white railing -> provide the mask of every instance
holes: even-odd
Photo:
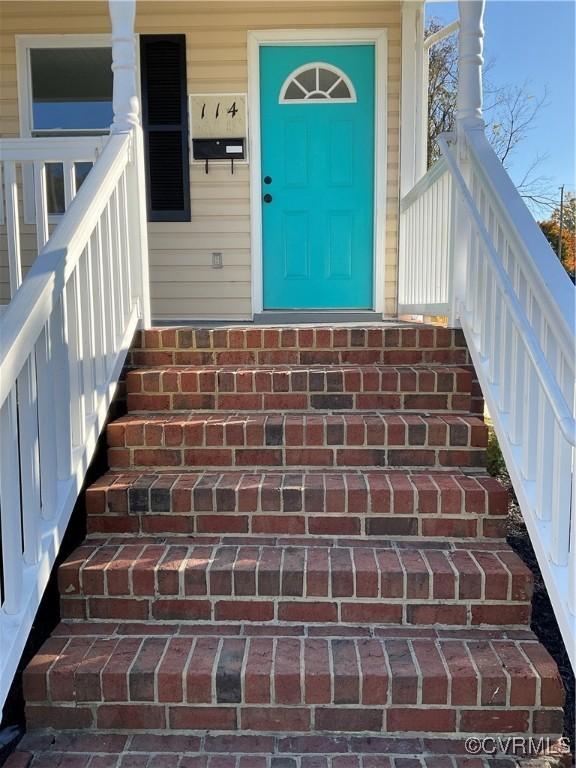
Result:
[[[451,275],[452,238],[450,209],[452,198],[452,179],[445,160],[441,159],[415,186],[401,201],[400,226],[400,243],[404,258],[400,260],[398,286],[398,314],[447,315],[449,310]]]
[[[441,173],[449,172],[452,182],[452,197],[435,214],[451,226],[453,274],[429,299],[443,301],[448,290],[451,321],[458,320],[463,328],[477,374],[569,656],[576,666],[576,516],[574,512],[574,449],[576,438],[574,410],[575,378],[575,289],[481,130],[469,130],[453,145],[445,137],[439,141],[442,150]],[[437,274],[447,258],[443,249],[433,250],[420,232],[407,228],[401,244],[400,262],[407,262],[416,278],[414,265],[435,259]],[[432,210],[425,202],[440,173],[433,168],[413,191],[421,190],[419,201],[411,191],[402,210],[419,209],[426,214],[418,220],[423,231],[438,225],[426,221]],[[434,268],[428,266],[419,279],[426,282]]]
[[[71,157],[64,159],[68,173],[67,194],[68,209],[49,239],[46,227],[39,236],[40,252],[0,319],[0,501],[2,581],[0,595],[0,706],[4,702],[104,422],[129,345],[139,321],[148,322],[148,285],[141,133],[138,127],[111,136],[75,197]],[[42,182],[41,140],[34,146],[40,211],[46,225],[46,192]],[[19,158],[31,159],[31,151],[24,140]],[[15,202],[5,199],[10,216]]]
[[[47,176],[47,166],[58,166],[62,177],[62,195],[63,211],[67,210],[76,193],[78,164],[84,163],[93,165],[105,141],[104,137],[53,137],[49,138],[11,139],[0,139],[0,225],[5,225],[5,236],[7,245],[10,297],[14,296],[22,281],[23,271],[23,261],[22,254],[25,249],[22,234],[21,222],[29,217],[21,215],[21,207],[28,212],[35,225],[36,249],[32,257],[28,257],[29,264],[45,245],[49,236],[50,225],[54,220],[51,215],[50,204],[51,196],[48,191]]]

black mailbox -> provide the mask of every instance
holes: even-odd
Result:
[[[245,139],[241,138],[231,139],[220,138],[222,139],[193,139],[193,156],[195,160],[205,160],[206,173],[208,173],[210,160],[230,160],[232,173],[234,172],[234,160],[240,160],[245,159]]]

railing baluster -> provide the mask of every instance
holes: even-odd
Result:
[[[513,445],[521,445],[523,434],[523,418],[525,406],[524,398],[525,388],[525,354],[523,345],[516,327],[512,324],[512,332],[513,336],[512,345],[511,383],[510,390],[513,394],[511,401],[510,422],[510,426],[509,437]]]
[[[96,358],[96,379],[99,389],[106,380],[106,361],[107,319],[105,315],[105,302],[103,292],[102,247],[100,227],[99,221],[91,237],[92,285],[91,295],[94,312],[94,327]]]
[[[22,278],[21,246],[20,238],[18,192],[15,161],[6,161],[5,168],[6,210],[6,218],[10,293],[12,298],[21,284]]]
[[[72,406],[70,392],[70,369],[68,335],[67,292],[63,291],[53,314],[53,321],[50,327],[50,337],[53,360],[53,399],[55,414],[55,420],[58,425],[58,429],[56,435],[58,480],[67,481],[72,473],[72,444],[71,427],[72,419],[71,414]]]
[[[567,565],[570,545],[572,470],[572,452],[571,447],[563,437],[557,425],[554,430],[553,453],[554,462],[552,469],[554,478],[553,485],[552,514],[552,549],[551,553],[552,561],[557,565]]]
[[[115,269],[114,282],[114,296],[115,294],[114,308],[117,314],[117,328],[122,329],[123,327],[125,315],[124,300],[124,288],[123,271],[120,266],[122,262],[122,243],[120,234],[121,224],[119,214],[119,210],[117,190],[115,190],[110,201],[110,211],[111,243],[112,247],[111,254],[113,263],[119,267]]]
[[[39,523],[41,517],[39,448],[36,371],[34,355],[30,355],[18,378],[17,386],[20,466],[21,480],[22,515],[24,559],[27,564],[36,564],[40,557]]]
[[[0,409],[0,444],[1,448],[0,467],[0,497],[2,501],[0,512],[2,544],[2,563],[4,579],[4,600],[2,608],[6,614],[17,614],[21,609],[21,597],[23,578],[23,570],[20,481],[17,407],[15,386]]]
[[[71,429],[73,450],[83,444],[85,431],[85,408],[82,361],[82,337],[81,316],[82,312],[80,290],[78,278],[79,263],[65,289],[67,298],[68,322],[69,367],[70,385],[71,411],[72,416]]]
[[[95,347],[94,336],[91,270],[91,243],[90,238],[77,266],[80,307],[81,313],[78,320],[80,335],[79,343],[81,352],[82,384],[82,390],[84,394],[85,412],[85,420],[95,411],[97,399],[95,372]]]
[[[538,409],[537,434],[537,454],[536,461],[538,470],[536,494],[536,513],[539,520],[548,521],[552,519],[552,504],[554,473],[549,470],[550,457],[553,456],[554,426],[554,419],[551,407],[545,397],[541,395],[541,402]]]
[[[38,254],[41,251],[48,240],[49,235],[48,216],[48,210],[46,186],[46,177],[45,162],[36,160],[33,164],[34,192],[35,204],[35,218]]]
[[[50,327],[53,320],[49,319],[38,340],[36,347],[36,362],[38,413],[39,450],[40,468],[41,510],[43,518],[48,519],[52,518],[56,512],[58,471],[57,466],[57,446],[53,392],[53,351],[51,345],[51,336]]]
[[[115,351],[116,347],[117,332],[116,327],[116,315],[114,297],[115,293],[114,282],[114,261],[112,255],[112,241],[110,229],[110,207],[108,202],[100,221],[101,227],[102,249],[102,264],[104,281],[102,284],[104,288],[103,293],[105,301],[105,314],[108,319],[107,328],[107,371],[109,371],[112,364],[112,357]]]
[[[66,211],[68,209],[76,193],[76,185],[75,164],[71,161],[65,161],[63,164],[64,188],[65,208]]]
[[[130,245],[127,226],[121,226],[120,230],[122,259],[121,260],[121,265],[124,275],[123,281],[126,300],[125,301],[126,313],[125,317],[129,316],[132,309],[134,297],[133,294],[133,287],[131,270]],[[119,181],[119,220],[125,222],[130,220],[128,204],[126,174],[125,170]]]

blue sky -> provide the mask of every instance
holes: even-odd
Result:
[[[550,178],[552,189],[563,183],[571,190],[576,189],[575,126],[575,45],[576,3],[572,0],[487,0],[485,15],[485,60],[494,62],[489,77],[495,85],[521,85],[528,79],[532,93],[538,96],[548,87],[547,106],[540,112],[531,132],[518,149],[510,169],[511,175],[517,183],[537,155],[547,155],[536,173]],[[427,7],[427,18],[434,16],[447,24],[458,17],[457,2],[428,2]]]

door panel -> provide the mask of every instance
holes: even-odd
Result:
[[[373,303],[374,135],[374,49],[373,45],[315,46],[263,46],[260,51],[262,178],[270,177],[270,184],[263,183],[263,246],[264,308],[269,309],[371,308]],[[270,202],[264,202],[264,195],[270,196]]]

